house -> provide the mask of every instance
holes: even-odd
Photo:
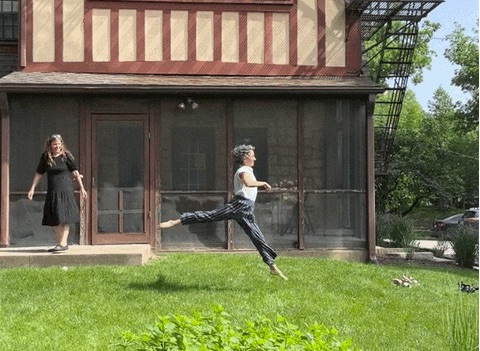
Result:
[[[230,150],[238,143],[255,144],[257,157],[256,178],[268,180],[274,188],[272,192],[260,192],[254,212],[269,243],[277,249],[294,251],[324,249],[331,252],[342,252],[367,261],[375,256],[373,114],[376,94],[385,90],[362,74],[362,43],[360,14],[346,9],[354,1],[334,0],[17,0],[11,0],[11,8],[18,6],[18,69],[0,79],[1,146],[0,246],[50,245],[53,241],[52,228],[40,226],[46,183],[40,183],[33,202],[25,198],[48,135],[61,134],[79,165],[89,197],[86,201],[80,200],[81,221],[71,232],[70,243],[85,245],[147,243],[157,250],[240,250],[252,248],[251,242],[236,223],[217,223],[174,228],[164,232],[157,229],[158,221],[173,218],[183,211],[211,209],[231,198],[234,167]]]

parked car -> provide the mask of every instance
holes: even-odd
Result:
[[[455,227],[459,225],[461,220],[464,215],[464,213],[459,213],[440,220],[435,220],[433,223],[433,227],[432,234],[434,237],[445,238],[446,233],[448,229]]]
[[[475,230],[479,231],[479,208],[471,208],[467,210],[466,210],[462,216],[459,222],[459,224],[464,225],[468,225],[472,226]]]

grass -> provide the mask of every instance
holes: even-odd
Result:
[[[160,315],[182,314],[190,316],[194,310],[204,313],[211,311],[213,305],[221,305],[239,323],[258,315],[274,318],[278,313],[296,325],[319,323],[338,329],[340,339],[351,337],[355,346],[366,351],[448,350],[449,338],[443,326],[447,313],[453,313],[454,302],[461,302],[470,308],[478,309],[478,293],[470,294],[459,292],[456,285],[461,281],[478,286],[478,271],[454,268],[445,270],[408,265],[373,265],[316,258],[282,257],[276,262],[291,280],[284,281],[270,274],[257,255],[245,254],[169,254],[140,267],[87,267],[1,270],[0,275],[0,349],[4,351],[16,350],[76,350],[80,351],[113,350],[110,346],[124,331],[141,332]],[[420,285],[408,289],[391,285],[391,280],[405,274],[409,275],[420,281]]]

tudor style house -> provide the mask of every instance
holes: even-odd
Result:
[[[373,107],[376,95],[384,90],[362,75],[362,43],[359,15],[346,10],[347,2],[339,0],[22,0],[18,2],[18,69],[0,79],[1,143],[0,245],[15,247],[53,244],[53,230],[40,224],[46,187],[44,178],[31,202],[26,196],[46,140],[50,134],[61,134],[79,165],[89,197],[86,201],[79,199],[82,219],[70,234],[70,243],[84,245],[148,243],[156,250],[251,250],[252,244],[236,223],[216,223],[177,227],[164,232],[158,229],[159,221],[177,217],[180,212],[213,208],[231,199],[234,166],[230,150],[240,142],[256,146],[256,176],[272,185],[272,192],[259,192],[255,214],[268,242],[278,250],[302,250],[325,249],[330,252],[346,252],[363,261],[375,256],[374,213]]]

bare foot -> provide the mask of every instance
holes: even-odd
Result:
[[[168,228],[170,228],[177,225],[181,223],[180,219],[175,219],[177,220],[170,220],[165,222],[161,222],[159,225],[159,228],[163,229]]]
[[[287,280],[289,279],[282,273],[282,271],[274,264],[270,266],[270,272],[271,274],[280,276],[282,279]]]

